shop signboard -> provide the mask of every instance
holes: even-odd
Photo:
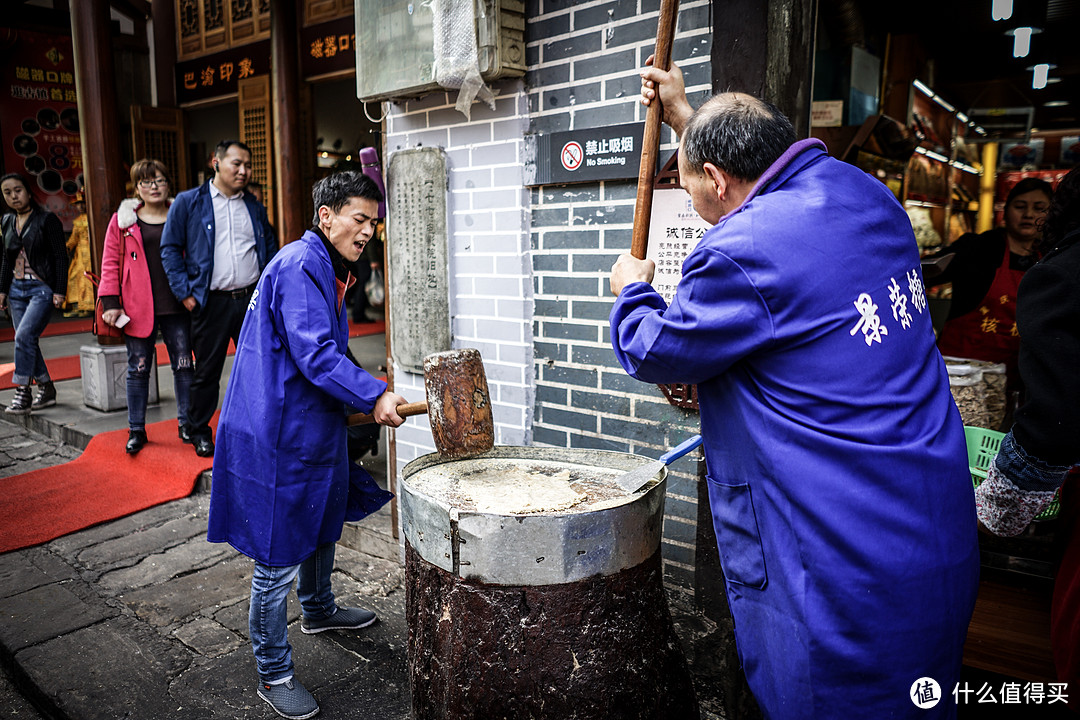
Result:
[[[237,95],[239,80],[250,77],[269,74],[271,53],[269,39],[254,43],[231,48],[225,51],[177,63],[175,72],[178,105],[185,106],[205,100]]]
[[[44,207],[58,216],[68,232],[77,213],[70,203],[83,184],[83,171],[71,37],[0,28],[0,33],[8,40],[3,51],[0,73],[3,79],[3,92],[0,96],[0,130],[3,142],[3,172],[19,172],[29,180],[33,194]]]
[[[643,133],[643,123],[628,123],[624,124],[578,130],[526,136],[526,156],[534,159],[526,164],[526,185],[536,185],[636,179],[639,172]]]
[[[1002,143],[999,152],[999,171],[1020,170],[1026,167],[1038,167],[1043,163],[1044,143],[1043,138],[1033,138],[1029,143],[1020,142]]]
[[[300,32],[300,63],[303,77],[308,80],[334,74],[354,73],[356,68],[355,27],[353,16],[347,17],[302,28]]]

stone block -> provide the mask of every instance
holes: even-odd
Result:
[[[75,718],[154,718],[162,720],[176,718],[211,717],[188,709],[177,711],[176,702],[170,695],[170,680],[191,662],[191,656],[131,618],[118,617],[19,652],[15,659],[18,670],[43,692],[51,708],[50,717]],[[58,617],[54,612],[46,617]]]
[[[84,404],[89,407],[104,411],[123,409],[127,407],[126,389],[127,367],[127,349],[123,346],[84,345],[80,347],[80,366]],[[158,385],[158,375],[155,362],[151,364],[148,402],[153,405],[159,402]]]
[[[39,548],[28,549],[10,552],[0,555],[0,597],[7,597],[25,592],[41,586],[75,578],[76,574],[73,568],[50,553]]]
[[[24,593],[0,600],[0,617],[4,618],[0,626],[0,644],[8,654],[35,645],[51,638],[99,623],[109,615],[101,608],[91,607],[65,586],[58,584],[50,584],[35,588]],[[41,618],[50,618],[48,623],[41,622]]]

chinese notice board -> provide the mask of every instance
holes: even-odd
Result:
[[[661,188],[654,191],[647,252],[646,257],[656,263],[656,269],[652,284],[655,290],[670,304],[682,275],[682,263],[711,226],[697,214],[692,205],[689,194],[680,188]]]
[[[49,35],[21,30],[0,29],[0,36],[6,39],[1,51],[0,72],[3,78],[3,91],[0,103],[0,134],[3,140],[3,172],[19,172],[29,181],[31,190],[41,205],[58,216],[68,231],[77,213],[70,202],[83,185],[83,173],[72,46],[70,37]]]

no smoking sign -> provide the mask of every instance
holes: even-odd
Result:
[[[569,171],[573,171],[580,167],[584,157],[584,152],[582,147],[577,141],[572,141],[565,144],[561,152],[560,157],[562,166]]]
[[[525,139],[528,156],[535,158],[534,162],[525,164],[527,185],[534,186],[552,183],[573,183],[615,180],[636,180],[640,164],[640,150],[643,137],[643,124],[638,122],[550,133],[526,134]]]

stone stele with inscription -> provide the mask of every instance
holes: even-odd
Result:
[[[417,148],[398,151],[389,156],[387,183],[387,238],[389,307],[392,357],[403,368],[422,375],[424,358],[429,354],[450,350],[452,341],[449,304],[447,209],[448,176],[446,153],[438,148]]]

